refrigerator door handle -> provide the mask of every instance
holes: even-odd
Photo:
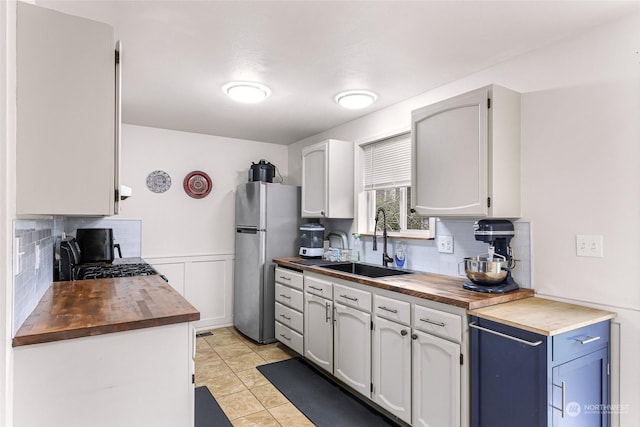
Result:
[[[253,234],[257,234],[260,230],[256,227],[248,227],[240,226],[235,228],[237,233]]]

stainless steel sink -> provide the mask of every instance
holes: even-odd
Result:
[[[401,270],[374,265],[358,263],[337,263],[326,265],[317,266],[335,271],[339,271],[372,278],[400,275],[413,274],[413,271]]]

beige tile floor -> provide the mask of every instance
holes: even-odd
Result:
[[[294,357],[295,354],[279,343],[259,345],[244,337],[233,326],[211,330],[213,335],[197,338],[196,343],[197,347],[195,360],[196,386],[207,386],[223,410],[234,426],[296,427],[313,426],[311,422],[294,406],[256,369],[257,366]]]

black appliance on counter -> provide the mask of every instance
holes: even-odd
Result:
[[[511,273],[516,263],[510,244],[511,240],[515,235],[513,223],[507,220],[479,220],[474,225],[474,232],[475,240],[490,244],[488,256],[480,256],[464,259],[465,271],[470,281],[463,284],[463,288],[474,291],[488,293],[505,293],[519,289],[519,285],[513,278]]]
[[[115,259],[114,250],[117,249],[119,257],[122,258],[120,245],[114,242],[112,228],[80,228],[76,230],[76,237],[81,253],[81,259],[80,263],[103,262],[111,262]]]
[[[113,245],[112,229],[83,229],[87,230],[110,230],[106,232],[88,232],[79,233],[85,241],[84,250],[77,238],[72,237],[62,240],[60,244],[60,256],[58,262],[58,268],[54,268],[54,281],[65,281],[138,276],[159,275],[166,281],[168,281],[166,277],[160,274],[150,265],[139,258],[122,258],[119,245]],[[113,247],[117,247],[120,257],[114,260],[113,255]]]

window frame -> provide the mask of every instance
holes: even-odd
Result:
[[[364,188],[365,158],[365,146],[393,138],[405,135],[409,138],[411,137],[411,128],[403,128],[398,130],[378,135],[374,137],[366,138],[356,141],[356,146],[359,152],[356,158],[356,185],[358,190],[356,195],[357,217],[357,221],[356,228],[361,235],[371,236],[374,234],[375,212],[376,208],[375,199],[375,189],[369,190]],[[388,187],[391,188],[401,188],[402,196],[400,208],[400,213],[402,217],[402,226],[400,231],[387,231],[388,237],[395,238],[426,240],[433,240],[435,237],[435,231],[436,217],[429,217],[429,230],[406,230],[408,212],[407,211],[407,189],[410,185],[406,186]],[[375,200],[371,204],[371,199]]]

